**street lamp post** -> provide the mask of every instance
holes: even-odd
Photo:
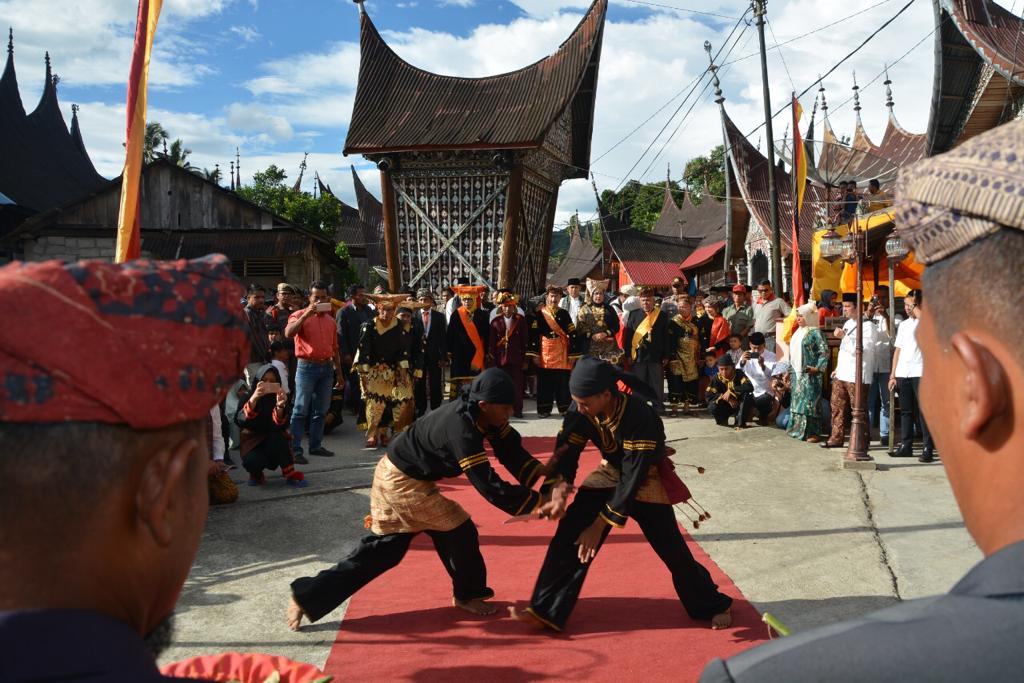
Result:
[[[898,234],[893,234],[886,242],[885,247],[888,265],[889,297],[888,305],[889,313],[889,334],[893,339],[889,344],[890,362],[890,368],[895,352],[894,340],[895,330],[895,270],[896,264],[904,259],[910,253],[908,248]],[[889,435],[888,452],[891,456],[895,451],[895,423],[894,418],[895,390],[887,388],[889,392]]]

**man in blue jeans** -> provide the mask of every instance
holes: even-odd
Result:
[[[302,438],[307,418],[311,415],[309,434],[309,454],[318,456],[331,457],[335,454],[322,446],[324,418],[329,407],[334,386],[344,387],[344,378],[341,368],[335,318],[331,309],[330,297],[327,285],[320,281],[314,281],[310,286],[309,306],[294,312],[290,315],[285,332],[287,338],[294,338],[297,363],[295,385],[295,402],[290,425],[293,442],[292,446],[296,462],[302,464],[309,462],[303,457]]]

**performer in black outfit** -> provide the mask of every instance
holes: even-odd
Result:
[[[586,357],[579,361],[571,375],[571,392],[576,403],[563,422],[556,445],[569,447],[555,462],[553,471],[544,485],[574,482],[580,454],[589,440],[602,451],[602,465],[584,480],[549,546],[528,608],[522,612],[509,608],[513,617],[538,627],[562,631],[575,605],[591,563],[612,527],[623,527],[631,516],[636,520],[646,538],[670,571],[678,597],[692,619],[711,620],[713,629],[727,628],[731,623],[731,598],[719,592],[708,571],[693,558],[680,531],[665,484],[682,486],[667,459],[663,423],[648,403],[654,399],[654,391],[634,376],[596,358]],[[621,381],[631,388],[632,394],[620,393],[616,384]]]
[[[353,552],[334,567],[293,581],[288,617],[289,627],[297,630],[304,616],[314,622],[329,613],[362,587],[401,561],[416,533],[427,532],[453,582],[454,605],[478,614],[493,614],[494,608],[483,602],[495,594],[486,584],[486,568],[480,550],[476,527],[463,507],[442,495],[435,482],[464,473],[485,499],[511,515],[535,512],[541,515],[559,517],[564,507],[565,487],[549,486],[553,499],[530,488],[548,471],[522,447],[520,434],[508,424],[514,400],[514,385],[503,371],[493,368],[481,373],[459,400],[447,404],[419,420],[394,440],[387,453],[377,465],[371,491],[370,535],[365,536]],[[490,442],[497,459],[520,484],[510,484],[501,479],[491,466],[484,448],[484,439]]]
[[[365,407],[361,391],[361,384],[355,370],[352,365],[357,349],[363,325],[373,319],[375,312],[368,306],[364,286],[356,284],[349,288],[349,304],[340,310],[337,315],[337,330],[342,367],[346,379],[345,390],[345,404],[358,418],[357,428],[365,431]]]
[[[447,326],[444,314],[436,310],[436,302],[432,293],[427,289],[420,289],[417,294],[417,298],[420,302],[429,306],[415,313],[413,317],[413,327],[418,331],[422,349],[423,375],[415,384],[416,417],[421,417],[426,413],[428,402],[431,409],[439,409],[443,398],[443,372],[442,364],[446,358],[446,345]]]

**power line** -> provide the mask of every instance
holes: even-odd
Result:
[[[679,11],[702,15],[728,19],[737,19],[737,17],[707,11],[681,7],[655,2],[644,0],[624,0],[635,4]]]
[[[795,91],[796,87],[781,49],[781,47],[774,33],[772,25],[770,21],[766,21],[770,32],[771,32],[773,40],[775,40],[776,44],[773,49],[776,49],[780,57],[793,91]]]

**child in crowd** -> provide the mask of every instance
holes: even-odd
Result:
[[[289,358],[289,351],[283,341],[273,341],[270,346],[270,364],[277,370],[281,380],[281,385],[282,389],[286,395],[290,395],[288,368]]]
[[[735,366],[739,366],[741,358],[744,352],[742,345],[742,339],[739,335],[733,334],[728,338],[729,347],[727,354],[732,357]]]
[[[704,356],[704,366],[701,370],[699,378],[698,396],[701,403],[706,403],[706,389],[713,378],[717,376],[716,354],[713,352],[707,352]]]

